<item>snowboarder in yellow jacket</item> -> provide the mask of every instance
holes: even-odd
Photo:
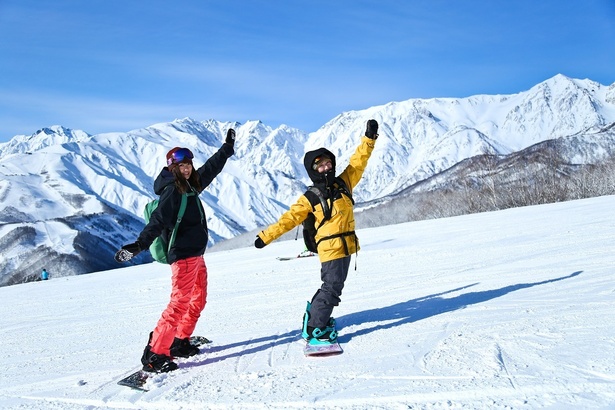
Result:
[[[355,233],[355,223],[353,209],[352,191],[360,180],[373,150],[378,136],[378,122],[372,119],[367,122],[366,132],[345,170],[336,177],[336,158],[329,150],[322,148],[306,153],[304,159],[305,168],[319,195],[314,194],[314,189],[310,189],[303,195],[280,217],[278,221],[259,233],[255,242],[255,248],[262,248],[300,224],[313,212],[315,220],[317,250],[321,264],[321,279],[323,283],[308,304],[304,315],[302,336],[311,344],[325,344],[335,342],[337,337],[334,320],[331,316],[334,307],[339,305],[343,287],[349,270],[351,255],[359,250],[358,238]]]

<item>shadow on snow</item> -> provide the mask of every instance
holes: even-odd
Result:
[[[460,288],[411,300],[386,307],[362,311],[336,318],[337,323],[344,327],[372,322],[378,322],[375,326],[359,330],[353,333],[340,335],[339,339],[341,343],[347,342],[354,337],[364,335],[378,330],[387,329],[429,318],[438,315],[466,308],[471,305],[488,301],[505,295],[512,292],[532,287],[556,282],[578,276],[583,272],[578,271],[564,277],[531,283],[525,283],[507,286],[499,289],[465,293],[451,298],[445,298],[441,296],[478,285],[474,284]]]
[[[340,334],[339,341],[344,344],[354,337],[364,335],[376,331],[395,327],[425,319],[438,315],[462,309],[474,304],[485,302],[519,290],[572,278],[580,275],[583,271],[578,271],[564,277],[531,283],[525,283],[507,286],[499,289],[465,293],[451,298],[443,298],[444,295],[456,292],[476,286],[477,283],[435,294],[430,295],[385,307],[367,310],[345,315],[336,319],[339,326],[346,327],[373,322],[378,324],[349,334]],[[294,330],[283,334],[267,336],[219,346],[213,346],[206,351],[210,354],[201,361],[186,363],[187,367],[191,367],[209,364],[266,350],[276,346],[301,340],[300,330]],[[244,347],[239,351],[211,358],[211,354],[239,347]]]

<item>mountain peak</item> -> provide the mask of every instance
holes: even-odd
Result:
[[[164,163],[165,153],[174,146],[186,146],[193,150],[196,164],[204,164],[223,144],[229,126],[236,129],[235,155],[229,158],[224,169],[202,195],[212,244],[273,222],[302,194],[310,183],[302,163],[304,152],[319,147],[327,147],[336,155],[339,173],[344,170],[362,137],[367,120],[374,117],[380,124],[380,136],[360,182],[353,190],[353,198],[359,203],[394,195],[413,185],[443,172],[468,158],[488,152],[498,155],[506,155],[550,139],[578,135],[590,129],[601,129],[615,121],[615,106],[606,97],[615,98],[615,85],[607,88],[588,80],[576,80],[559,74],[518,95],[484,95],[462,98],[415,99],[341,113],[311,134],[282,125],[275,129],[258,120],[241,123],[210,120],[200,122],[188,117],[124,133],[110,133],[91,136],[85,132],[57,126],[41,129],[31,137],[19,136],[0,147],[0,223],[5,237],[10,234],[17,238],[27,235],[29,247],[43,247],[53,257],[82,255],[83,243],[95,243],[108,254],[122,240],[134,240],[142,226],[142,207],[154,196],[152,184]],[[1,255],[4,260],[16,259],[18,247]],[[0,265],[0,275],[20,269],[14,266]],[[33,155],[8,155],[28,152]]]

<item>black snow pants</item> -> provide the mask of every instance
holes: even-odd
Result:
[[[332,313],[334,307],[339,305],[340,300],[345,281],[347,277],[350,264],[351,256],[347,256],[342,258],[329,261],[322,263],[321,268],[321,277],[322,283],[321,287],[312,298],[308,326],[320,328],[324,328],[327,324]]]

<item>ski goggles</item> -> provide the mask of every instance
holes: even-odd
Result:
[[[326,163],[327,162],[332,162],[330,158],[327,156],[318,156],[320,157],[316,157],[313,163],[312,168],[313,170],[318,171],[319,167]]]
[[[167,160],[167,166],[169,166],[173,164],[184,162],[191,162],[194,157],[192,152],[189,149],[185,148],[180,148],[172,153],[170,157]]]

